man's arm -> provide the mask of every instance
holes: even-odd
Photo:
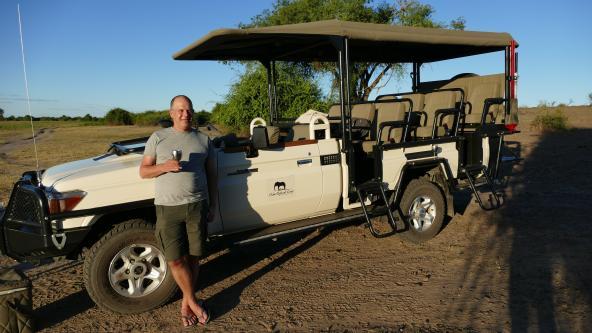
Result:
[[[177,172],[181,169],[178,161],[172,159],[160,164],[156,164],[156,158],[152,156],[144,156],[141,163],[139,172],[141,178],[154,178],[168,172]]]

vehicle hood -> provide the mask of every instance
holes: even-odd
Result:
[[[123,169],[135,169],[136,175],[139,171],[139,167],[142,157],[140,154],[131,154],[120,156],[113,154],[107,154],[96,157],[74,161],[58,165],[47,169],[42,176],[41,183],[46,187],[55,187],[57,183],[69,183],[81,181],[82,179],[109,173],[117,172]]]

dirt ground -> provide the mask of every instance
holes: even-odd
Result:
[[[448,332],[592,332],[592,228],[588,214],[592,205],[592,108],[568,108],[567,113],[572,129],[565,132],[540,132],[529,128],[528,124],[540,109],[522,109],[521,133],[508,137],[510,147],[525,160],[513,168],[513,176],[505,189],[505,205],[497,211],[482,211],[466,193],[455,197],[456,213],[436,238],[421,245],[410,244],[399,237],[375,239],[361,223],[353,224],[227,250],[211,256],[202,268],[200,296],[213,311],[213,320],[207,327],[194,330],[216,332],[239,331],[323,331],[327,332],[358,331]],[[63,261],[30,268],[26,271],[33,281],[34,308],[43,331],[69,332],[102,331],[125,332],[180,332],[179,298],[163,307],[144,314],[124,316],[104,311],[95,306],[84,289],[80,262]],[[4,256],[0,262],[6,265],[14,263]]]

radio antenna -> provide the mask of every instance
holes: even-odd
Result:
[[[26,68],[24,48],[22,28],[20,9],[20,4],[17,4],[18,19],[19,25],[19,30],[20,40],[22,59],[25,87],[27,104],[27,108],[30,118],[30,123],[32,132],[32,136],[34,148],[36,164],[37,183],[40,184],[39,162],[37,149],[36,142],[36,136],[34,128],[32,112],[31,111],[30,98],[28,84]]]

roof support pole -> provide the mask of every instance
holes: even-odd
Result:
[[[420,82],[420,71],[421,63],[414,62],[412,67],[412,71],[411,75],[412,79],[412,90],[413,92],[417,92],[419,88]]]
[[[277,83],[276,62],[272,60],[271,65],[272,86],[273,100],[273,114],[274,118],[272,120],[272,126],[276,122],[277,122],[279,118],[278,110],[278,106],[277,89],[276,91]]]
[[[342,129],[342,150],[346,155],[346,159],[348,166],[349,193],[356,191],[355,190],[355,156],[353,152],[352,141],[352,128],[350,92],[349,73],[349,47],[347,38],[341,38],[335,43],[338,50],[339,64],[340,88],[341,123]]]
[[[512,47],[508,46],[505,49],[505,97],[508,101],[510,98],[510,81],[511,79],[510,66],[511,48]],[[507,103],[504,103],[505,106],[504,111],[504,122],[507,122],[509,113],[510,113],[510,103],[505,102]]]
[[[348,164],[349,192],[352,193],[356,192],[355,185],[356,185],[355,178],[355,167],[356,169],[355,160],[355,155],[353,151],[352,140],[352,124],[350,88],[350,74],[349,51],[349,42],[348,38],[343,38],[344,48],[344,74],[345,74],[343,79],[345,83],[345,111],[347,123],[347,134],[348,152],[347,156]]]
[[[266,62],[262,62],[267,72],[268,89],[269,107],[269,121],[270,125],[273,125],[277,117],[276,112],[277,103],[276,94],[275,70],[275,61],[268,61]]]
[[[352,130],[351,117],[351,109],[349,76],[349,47],[347,38],[333,38],[332,42],[337,50],[338,56],[338,60],[340,91],[341,126],[342,130],[342,145],[341,152],[346,154],[346,160],[348,167],[348,172],[349,192],[351,193],[355,192],[355,165],[353,149],[351,142],[352,140],[351,134]]]

